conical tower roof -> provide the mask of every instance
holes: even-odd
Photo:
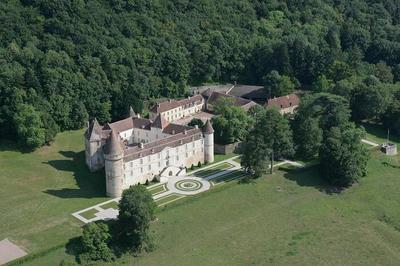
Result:
[[[131,105],[130,108],[130,116],[132,117],[136,117],[136,114],[133,109]]]
[[[210,122],[210,120],[207,120],[205,124],[202,129],[203,131],[203,133],[208,134],[214,133],[214,130]]]
[[[109,138],[104,148],[104,153],[108,155],[119,155],[123,153],[123,149],[119,140],[119,138],[115,132],[113,131],[115,130],[111,130],[111,133]]]
[[[152,125],[154,127],[155,127],[163,129],[170,123],[160,114],[159,114],[154,121]]]
[[[89,128],[87,129],[87,133],[86,133],[89,140],[90,141],[97,141],[101,140],[101,127],[98,122],[96,118],[95,117],[89,125]]]

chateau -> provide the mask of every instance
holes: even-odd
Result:
[[[123,190],[140,183],[142,184],[153,179],[163,179],[173,176],[184,175],[188,166],[214,161],[214,143],[213,136],[214,130],[208,120],[203,128],[191,127],[170,123],[161,112],[152,119],[145,119],[131,111],[131,117],[112,123],[108,123],[102,126],[94,119],[89,125],[85,135],[86,163],[91,171],[95,171],[105,167],[107,195],[111,197],[120,197]],[[175,117],[170,115],[171,121]]]

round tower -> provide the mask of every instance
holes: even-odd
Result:
[[[118,136],[112,129],[110,136],[104,148],[105,165],[106,181],[106,187],[107,195],[111,197],[120,197],[122,193],[123,189],[124,174],[123,171],[123,159],[124,153]]]
[[[208,163],[212,163],[214,160],[214,130],[209,120],[207,120],[207,121],[202,130],[203,130],[204,138],[204,161]]]

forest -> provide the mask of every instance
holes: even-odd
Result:
[[[352,120],[370,120],[382,124],[400,134],[400,0],[307,0],[303,1],[253,0],[198,0],[3,0],[0,4],[0,137],[17,141],[25,147],[35,148],[51,141],[57,132],[84,127],[89,119],[95,117],[102,123],[125,117],[131,105],[136,112],[142,112],[146,105],[161,97],[185,97],[189,85],[231,82],[271,86],[271,79],[279,82],[279,90],[270,95],[278,96],[287,92],[283,87],[301,89],[321,93],[333,93],[343,97],[350,103]]]

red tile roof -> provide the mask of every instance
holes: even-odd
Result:
[[[289,94],[291,95],[282,96],[277,98],[269,99],[267,104],[265,105],[268,107],[274,107],[274,106],[279,108],[282,109],[294,106],[298,106],[300,101],[300,97],[296,94]]]

